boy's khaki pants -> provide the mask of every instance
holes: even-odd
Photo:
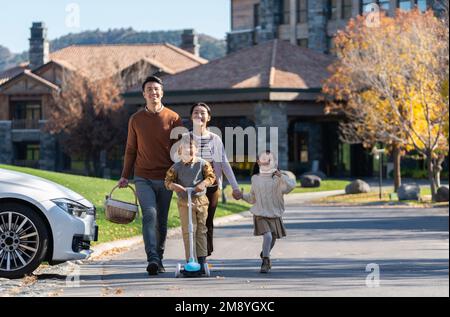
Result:
[[[194,252],[194,258],[207,256],[207,231],[206,222],[208,214],[208,208],[209,202],[206,194],[199,197],[192,196],[192,219],[194,234],[193,232]],[[184,198],[178,198],[178,207],[182,230],[186,260],[188,261],[190,256],[189,239],[189,219],[188,200]]]

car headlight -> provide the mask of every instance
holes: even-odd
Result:
[[[53,199],[52,202],[54,203],[63,210],[69,214],[76,217],[83,218],[87,216],[88,215],[94,215],[95,217],[95,208],[90,208],[83,205],[77,202],[67,199],[63,198],[61,199]]]

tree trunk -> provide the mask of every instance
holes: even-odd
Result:
[[[102,172],[100,166],[99,154],[98,152],[94,152],[91,157],[94,168],[94,171],[93,176],[100,177],[101,177]]]
[[[434,202],[436,197],[437,191],[435,178],[435,174],[434,172],[432,155],[431,151],[427,151],[427,157],[428,175],[432,196],[432,201]]]
[[[92,176],[91,163],[90,165],[89,155],[86,155],[84,159],[85,175],[88,176]]]
[[[396,193],[401,185],[401,152],[400,147],[398,144],[394,144],[393,146],[393,150],[394,170],[394,190]]]
[[[436,184],[437,188],[441,187],[441,180],[442,164],[443,164],[445,159],[445,155],[439,155],[439,156],[435,161],[433,165],[434,171],[434,177]]]

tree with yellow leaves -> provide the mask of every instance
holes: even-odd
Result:
[[[378,142],[382,142],[392,150],[394,156],[396,187],[400,185],[400,152],[414,149],[427,158],[430,184],[434,199],[439,183],[437,171],[448,152],[448,98],[442,93],[448,73],[448,44],[445,39],[448,34],[448,27],[430,11],[422,14],[418,9],[407,12],[399,10],[394,17],[389,17],[381,12],[376,23],[368,23],[368,17],[361,16],[350,21],[345,30],[338,32],[335,42],[336,46],[337,60],[331,69],[332,75],[324,84],[324,93],[331,97],[327,111],[344,113],[348,121],[342,124],[342,133],[350,139],[361,142],[367,146],[372,146]]]

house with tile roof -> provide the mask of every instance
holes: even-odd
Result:
[[[339,177],[346,176],[357,177],[372,176],[378,167],[369,151],[358,144],[351,145],[342,143],[339,138],[339,122],[344,118],[324,113],[325,105],[318,101],[322,87],[322,81],[329,75],[327,69],[332,60],[333,37],[338,30],[344,28],[349,19],[377,8],[393,16],[397,9],[408,10],[417,7],[422,11],[433,8],[437,14],[441,11],[437,0],[283,0],[231,0],[231,29],[227,36],[228,56],[171,76],[165,76],[165,102],[188,121],[190,107],[197,102],[206,102],[211,106],[214,118],[211,124],[222,129],[226,127],[278,127],[280,166],[300,174],[317,168],[329,176]],[[126,103],[130,106],[137,106],[143,102],[138,85],[125,94]],[[238,170],[251,169],[251,164],[237,163],[233,166]],[[386,163],[387,172],[392,167],[392,163]]]
[[[51,98],[54,91],[60,89],[62,78],[62,72],[67,71],[76,72],[93,80],[106,80],[114,76],[121,76],[125,84],[125,89],[138,83],[151,74],[166,75],[173,75],[209,62],[198,56],[198,49],[195,36],[190,32],[183,33],[184,44],[188,49],[192,48],[191,52],[166,43],[158,44],[112,45],[75,45],[50,53],[47,37],[47,29],[42,22],[33,23],[30,40],[29,62],[7,70],[0,73],[0,149],[0,163],[19,165],[51,170],[61,170],[70,169],[70,159],[60,149],[57,138],[46,133],[42,129],[51,110]],[[192,45],[186,45],[186,38],[193,41]]]
[[[322,83],[329,75],[327,68],[333,62],[334,57],[292,44],[286,41],[275,39],[228,54],[224,57],[174,75],[163,75],[165,93],[164,102],[184,118],[188,119],[191,106],[198,102],[205,102],[211,106],[213,114],[212,126],[220,128],[225,137],[224,127],[278,127],[279,163],[282,168],[292,170],[298,174],[311,170],[314,160],[326,174],[332,176],[342,175],[347,172],[342,154],[344,145],[338,139],[338,127],[339,117],[325,114],[325,104],[318,101],[321,91]],[[136,86],[124,94],[127,105],[137,107],[143,103],[140,86]],[[235,169],[246,175],[253,164],[244,162],[234,164]]]

